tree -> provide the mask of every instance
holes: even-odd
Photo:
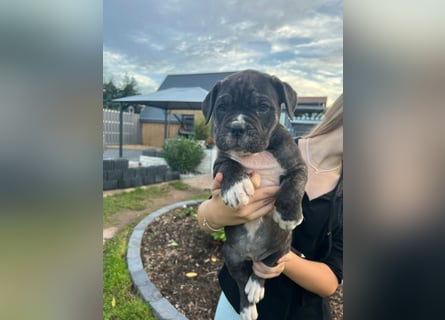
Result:
[[[119,106],[113,102],[112,104],[112,100],[121,97],[119,91],[119,90],[114,84],[112,80],[107,81],[109,82],[103,84],[103,108],[106,109],[115,109]]]
[[[111,79],[107,82],[103,84],[103,109],[112,109],[119,110],[119,104],[112,102],[113,99],[140,94],[138,90],[138,86],[136,81],[133,76],[131,78],[126,75],[123,80],[122,87],[117,87]],[[133,105],[136,113],[139,113],[141,109],[141,105]]]
[[[122,88],[120,91],[122,97],[136,95],[140,94],[139,93],[137,88],[137,84],[136,80],[132,77],[130,78],[126,75],[124,78]]]

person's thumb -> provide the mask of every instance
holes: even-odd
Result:
[[[212,190],[219,189],[221,188],[221,184],[223,179],[223,174],[220,172],[218,172],[215,176],[215,177],[212,182],[211,189]]]

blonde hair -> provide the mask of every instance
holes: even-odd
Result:
[[[303,137],[306,138],[310,138],[326,134],[333,131],[343,125],[343,92],[334,102],[330,108],[327,108],[327,110],[322,121],[311,130],[308,134]]]

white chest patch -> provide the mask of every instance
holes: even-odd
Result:
[[[245,169],[247,173],[257,172],[261,177],[261,182],[260,186],[266,186],[279,185],[279,178],[285,171],[280,165],[273,155],[267,151],[245,156],[241,156],[231,155],[231,158],[235,161],[241,164]],[[244,226],[246,229],[249,241],[253,241],[257,230],[263,222],[262,218],[245,223]]]
[[[247,173],[257,172],[261,177],[261,186],[279,185],[279,177],[284,173],[284,169],[280,165],[273,155],[267,151],[261,152],[245,156],[241,156],[231,155],[231,158],[235,161],[239,163],[245,168]]]

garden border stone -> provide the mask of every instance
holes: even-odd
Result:
[[[173,204],[159,209],[150,214],[138,223],[134,229],[129,239],[127,253],[127,262],[129,271],[133,282],[139,294],[151,307],[156,318],[160,320],[188,320],[185,316],[176,309],[168,300],[164,298],[156,287],[150,280],[148,275],[144,269],[141,256],[141,247],[143,235],[146,229],[154,220],[154,219],[175,209],[190,206],[198,205],[204,200],[191,200],[174,203]]]

